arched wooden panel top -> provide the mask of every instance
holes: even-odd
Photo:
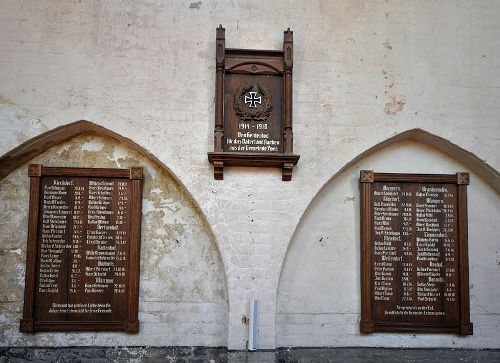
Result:
[[[229,60],[225,71],[229,73],[254,74],[277,75],[281,75],[283,71],[282,63],[274,62],[276,64],[272,64],[260,62],[243,62],[232,65]]]

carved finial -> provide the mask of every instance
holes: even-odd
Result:
[[[220,24],[218,28],[216,30],[216,38],[219,39],[224,39],[225,37],[225,28],[223,28],[221,24]]]

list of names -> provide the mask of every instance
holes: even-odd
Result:
[[[126,306],[127,276],[129,234],[130,180],[125,179],[77,177],[79,178],[48,177],[41,180],[41,222],[39,227],[38,276],[37,294],[39,302],[36,306],[38,319],[59,320],[64,316],[67,320],[80,319],[90,316],[99,316],[104,319],[119,319],[124,310],[121,305]]]
[[[457,248],[457,231],[456,186],[451,184],[396,183],[373,183],[372,257],[373,295],[375,320],[416,321],[423,318],[427,321],[434,321],[457,318],[458,311],[457,307],[458,263],[456,254]]]

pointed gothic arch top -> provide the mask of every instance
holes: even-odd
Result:
[[[379,143],[366,150],[353,159],[330,178],[326,185],[337,175],[358,161],[390,145],[403,141],[415,141],[431,147],[451,157],[465,165],[471,171],[478,175],[500,195],[500,173],[487,163],[474,154],[453,143],[446,139],[421,129],[416,128],[405,131]]]
[[[51,147],[77,136],[85,134],[108,137],[121,143],[137,151],[144,156],[152,160],[162,168],[166,169],[172,177],[173,177],[179,182],[173,173],[161,161],[132,140],[94,123],[85,120],[81,120],[69,124],[63,125],[48,131],[25,142],[0,157],[0,181],[19,167]]]
[[[371,147],[355,157],[330,177],[317,192],[311,200],[303,212],[297,224],[290,240],[286,248],[286,253],[279,268],[280,274],[278,279],[280,284],[282,279],[283,269],[292,242],[306,215],[313,205],[315,201],[325,188],[340,175],[349,168],[365,158],[393,144],[405,141],[414,141],[431,147],[459,161],[471,171],[480,176],[496,193],[500,194],[500,173],[484,161],[474,154],[443,138],[421,129],[415,128],[403,132],[389,138]]]

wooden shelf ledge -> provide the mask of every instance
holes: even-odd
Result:
[[[291,181],[293,166],[296,165],[300,157],[299,155],[293,154],[267,153],[247,153],[225,152],[208,152],[208,159],[214,166],[214,178],[217,180],[223,180],[223,166],[243,166],[266,167],[275,167],[282,168],[282,181]]]

